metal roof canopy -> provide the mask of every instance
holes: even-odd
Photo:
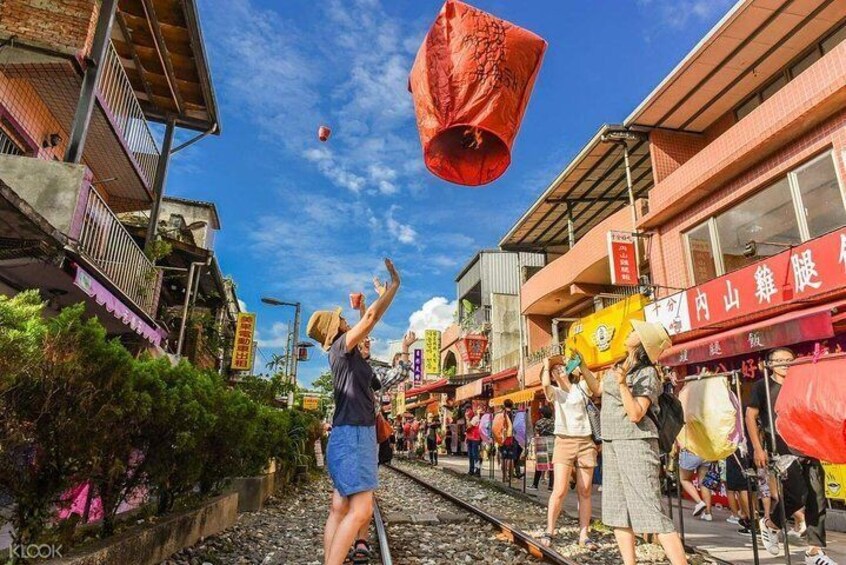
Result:
[[[177,126],[189,129],[219,133],[218,111],[197,11],[196,0],[120,0],[112,32],[112,40],[147,119],[160,122],[173,118]]]
[[[665,128],[693,132],[702,132],[760,88],[798,57],[804,54],[807,48],[823,37],[825,33],[846,17],[843,0],[740,0],[731,9],[625,120],[623,124]]]
[[[542,195],[501,240],[500,247],[505,250],[539,251],[552,249],[562,253],[568,249],[568,215],[572,216],[576,241],[596,225],[629,204],[625,165],[622,151],[618,144],[602,141],[602,135],[623,127],[605,124],[599,130],[551,184]],[[634,198],[644,197],[653,185],[652,168],[648,141],[644,139],[629,144],[630,160]]]

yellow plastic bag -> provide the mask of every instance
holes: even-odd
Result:
[[[720,378],[705,378],[687,382],[678,395],[684,410],[685,424],[677,439],[681,447],[707,461],[719,461],[733,454],[737,447],[730,439],[735,429],[737,412],[730,399],[726,381]]]

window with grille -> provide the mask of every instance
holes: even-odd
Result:
[[[0,129],[0,154],[23,156],[25,153],[6,132]]]

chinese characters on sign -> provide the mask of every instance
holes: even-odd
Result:
[[[690,331],[691,329],[691,320],[689,315],[687,291],[682,291],[659,300],[650,304],[645,307],[645,315],[646,321],[654,323],[659,323],[663,325],[670,336]]]
[[[418,386],[422,384],[423,376],[423,351],[420,349],[414,349],[413,366],[413,386]]]
[[[436,330],[425,330],[425,375],[440,375],[440,360],[441,338],[441,333]]]
[[[309,411],[313,411],[318,410],[319,406],[319,398],[315,396],[305,396],[302,400],[302,409]]]
[[[231,365],[231,370],[248,371],[252,370],[253,360],[253,352],[255,325],[255,314],[243,313],[239,313],[237,319]]]
[[[846,285],[846,227],[808,242],[692,288],[686,292],[692,330],[718,326],[723,322],[757,313],[764,309],[809,299],[819,295],[841,289]]]
[[[611,277],[611,285],[623,285],[634,286],[638,284],[639,276],[635,248],[635,239],[633,234],[626,232],[608,231],[608,255],[610,259]]]

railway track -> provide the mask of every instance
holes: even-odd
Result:
[[[504,539],[524,549],[533,557],[546,562],[558,565],[580,565],[575,561],[567,558],[551,548],[543,546],[532,536],[473,504],[459,498],[408,472],[387,464],[386,468],[412,481],[475,516],[499,530],[500,534],[499,539]],[[383,565],[392,565],[388,544],[387,535],[379,535],[380,551]],[[385,532],[384,522],[378,512],[374,512],[374,520],[377,532]],[[387,561],[384,559],[387,553]]]
[[[477,518],[498,532],[498,539],[505,540],[519,547],[535,560],[550,563],[567,565],[590,563],[619,563],[620,559],[611,532],[594,531],[594,538],[602,548],[599,552],[591,553],[584,552],[567,555],[562,553],[578,551],[577,540],[577,529],[572,519],[562,516],[558,523],[565,523],[559,530],[559,535],[564,538],[554,547],[545,547],[534,537],[544,530],[545,514],[534,502],[528,513],[526,500],[494,490],[487,499],[481,495],[473,497],[465,493],[462,498],[435,485],[436,482],[444,486],[440,476],[437,481],[431,476],[422,476],[428,468],[420,468],[420,475],[413,469],[403,469],[391,465],[385,467],[390,473],[407,480],[435,495],[433,499],[445,500],[458,507],[464,512]],[[638,563],[667,563],[661,550],[649,544],[638,545]],[[689,546],[691,564],[696,565],[727,563]],[[431,563],[453,563],[449,560],[421,561]],[[502,497],[512,498],[511,507],[503,502]],[[389,535],[384,536],[384,547],[388,548]],[[470,482],[458,477],[450,477],[466,484]],[[522,511],[515,513],[514,508],[522,505]],[[481,484],[475,483],[481,489],[486,489]],[[450,474],[444,474],[442,478],[447,479]]]

